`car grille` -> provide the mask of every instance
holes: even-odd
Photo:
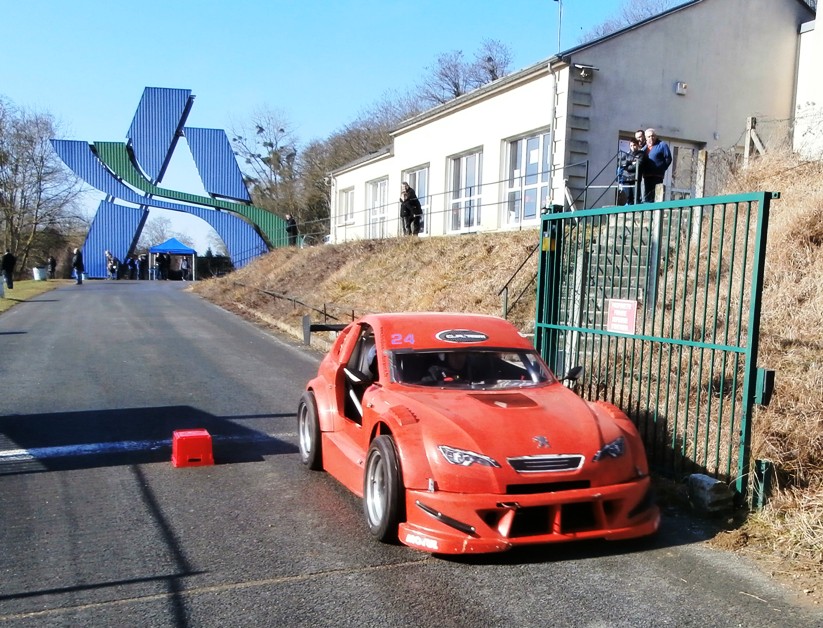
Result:
[[[575,470],[581,467],[585,458],[581,455],[546,455],[544,456],[526,456],[506,459],[512,468],[521,473],[548,472],[568,471]]]
[[[549,493],[572,490],[588,489],[591,485],[589,481],[582,480],[578,481],[526,484],[517,484],[507,485],[506,494],[513,495],[519,495]]]

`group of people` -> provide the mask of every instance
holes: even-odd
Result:
[[[421,204],[414,190],[407,182],[403,182],[401,187],[400,208],[400,215],[402,223],[404,235],[413,235],[417,236],[422,231],[423,223],[423,213]]]
[[[149,259],[147,254],[128,256],[123,263],[116,257],[109,250],[105,251],[107,275],[108,279],[116,280],[120,279],[141,280],[146,280],[150,279],[149,266]],[[168,280],[172,269],[172,258],[170,254],[158,253],[155,258],[154,269],[154,278],[158,280]],[[187,256],[182,256],[179,266],[181,277],[185,282],[191,279],[191,264]]]
[[[626,204],[644,203],[655,202],[655,186],[663,183],[665,174],[672,162],[672,155],[668,144],[660,139],[653,128],[644,130],[638,129],[635,133],[635,137],[630,142],[630,149],[628,153],[623,153],[620,159],[618,167],[618,181],[621,190],[624,194]],[[643,195],[639,193],[641,180],[643,185]]]
[[[136,279],[148,279],[148,259],[147,255],[143,254],[139,256],[135,255],[126,257],[125,262],[121,262],[117,257],[107,250],[105,251],[107,275],[108,279],[116,280],[126,278],[133,280]]]
[[[2,272],[2,278],[9,289],[13,289],[13,276],[16,264],[16,257],[11,252],[9,248],[6,248],[5,253],[2,257],[2,262],[0,262],[0,269]],[[48,279],[56,279],[56,273],[57,261],[53,255],[49,255],[46,262],[47,276]]]

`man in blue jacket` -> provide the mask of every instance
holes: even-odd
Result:
[[[672,163],[672,157],[670,149],[666,142],[660,140],[657,135],[655,129],[649,128],[645,133],[647,144],[647,153],[644,161],[642,173],[645,192],[643,202],[654,202],[655,198],[655,185],[663,183],[664,177],[666,171]]]

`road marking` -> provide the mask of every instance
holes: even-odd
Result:
[[[22,449],[0,450],[0,462],[38,460],[53,458],[93,455],[155,450],[163,448],[171,448],[171,439],[156,440],[128,441],[93,443]],[[212,436],[213,442],[248,443],[268,442],[272,440],[283,440],[288,437],[294,437],[295,433],[281,434],[268,434],[259,433],[251,435]]]

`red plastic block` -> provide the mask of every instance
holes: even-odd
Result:
[[[174,467],[205,466],[214,464],[212,449],[212,439],[207,429],[195,429],[177,430],[173,432],[172,453],[172,463]]]

